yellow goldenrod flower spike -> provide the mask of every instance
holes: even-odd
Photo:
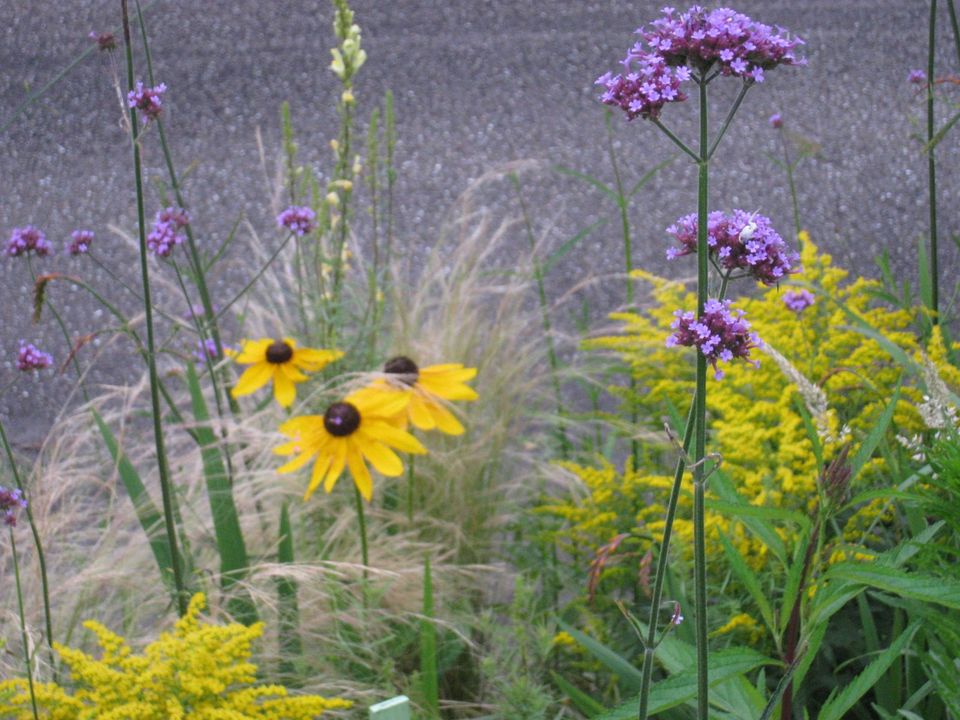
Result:
[[[316,372],[344,355],[341,351],[305,348],[298,348],[295,341],[290,338],[279,340],[265,338],[243,341],[240,351],[232,357],[238,364],[251,366],[244,370],[231,392],[234,397],[240,397],[254,393],[269,382],[273,382],[275,400],[283,407],[289,407],[295,400],[295,385],[308,379],[304,372]]]

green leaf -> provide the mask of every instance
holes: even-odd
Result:
[[[719,536],[725,553],[730,563],[733,572],[748,591],[756,604],[764,621],[773,634],[777,634],[773,611],[757,576],[748,566],[740,553],[731,543],[724,532],[720,529]]]
[[[428,555],[425,559],[423,583],[423,618],[420,623],[420,644],[421,686],[430,717],[440,718],[439,707],[438,671],[437,660],[437,637],[436,626],[434,622],[434,602],[430,559]]]
[[[609,219],[601,219],[588,226],[566,241],[549,255],[544,261],[542,265],[542,274],[547,275],[556,264],[575,247],[579,242],[596,229],[606,224]]]
[[[288,685],[297,678],[293,660],[302,655],[302,641],[300,635],[300,625],[298,599],[298,586],[295,580],[285,577],[279,577],[276,582],[278,603],[278,643],[281,655],[280,673]],[[294,563],[294,546],[290,519],[287,505],[285,501],[281,507],[279,526],[279,537],[277,560],[279,564],[290,565]]]
[[[605,708],[602,704],[598,702],[554,671],[550,671],[550,675],[557,686],[571,701],[578,710],[588,718],[593,718],[604,712]]]
[[[887,591],[904,597],[940,605],[960,610],[960,582],[941,577],[927,576],[873,563],[869,564],[845,562],[834,565],[826,574],[825,578],[865,585]]]
[[[743,675],[761,666],[778,664],[776,661],[748,648],[730,648],[711,653],[708,662],[709,683],[712,687]],[[695,699],[697,694],[697,673],[695,667],[690,667],[685,670],[656,683],[650,693],[648,714],[653,715]],[[598,717],[597,720],[627,720],[637,717],[639,710],[639,699],[635,699]]]
[[[642,682],[642,672],[628,661],[606,646],[562,621],[558,621],[558,625],[565,631],[569,633],[574,639],[620,679],[624,694],[639,692]]]
[[[673,163],[680,155],[675,153],[655,166],[641,177],[635,185],[630,190],[626,196],[631,198],[637,193],[661,170]]]
[[[139,522],[149,542],[160,572],[161,578],[170,590],[174,590],[172,564],[169,541],[166,534],[163,516],[153,501],[137,471],[119,445],[116,438],[96,409],[92,409],[92,414],[107,448],[114,462],[121,480],[132,503]]]
[[[882,653],[875,658],[853,681],[845,685],[841,691],[830,697],[821,709],[818,720],[843,720],[847,713],[883,676],[894,661],[898,660],[917,629],[918,623],[913,623]]]
[[[851,462],[851,480],[855,479],[862,468],[870,458],[887,431],[900,397],[900,383],[899,380],[890,402],[885,409],[881,417],[874,425]]]
[[[960,112],[958,112],[945,123],[935,134],[925,148],[926,152],[930,152],[942,141],[946,134],[960,119]]]
[[[764,511],[771,510],[775,513],[786,513],[791,516],[800,514],[784,510],[760,508],[748,504],[744,498],[737,491],[729,477],[721,471],[716,471],[710,481],[710,486],[717,494],[721,501],[708,500],[706,506],[722,512],[725,508],[732,517],[741,522],[763,542],[786,568],[788,561],[786,546],[772,525],[765,521]],[[802,516],[798,516],[808,525],[809,521]]]
[[[596,178],[585,173],[560,165],[555,165],[553,169],[562,174],[578,179],[587,183],[598,189],[612,198],[615,202],[619,202],[619,196],[613,189]]]
[[[246,574],[249,564],[244,539],[232,490],[232,482],[222,459],[218,440],[209,425],[210,417],[206,402],[193,363],[187,363],[186,375],[193,413],[196,421],[195,436],[200,448],[204,474],[220,561],[221,585],[223,590],[229,597],[228,605],[235,618],[247,626],[257,621],[256,609],[247,591],[241,587],[234,587]]]

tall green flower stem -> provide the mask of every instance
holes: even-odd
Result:
[[[935,149],[933,143],[935,132],[935,112],[933,87],[935,67],[936,28],[937,12],[937,0],[931,0],[929,26],[927,76],[928,88],[927,93],[927,145],[930,241],[929,261],[930,287],[930,307],[933,325],[939,324],[939,281],[936,177]]]
[[[217,315],[214,311],[205,277],[204,266],[199,254],[190,223],[185,228],[193,279],[199,293],[204,312],[203,323],[194,315],[189,297],[184,298],[191,310],[201,342],[205,340],[207,329],[215,344],[218,359],[224,357],[223,346],[220,336]],[[179,181],[166,138],[162,121],[158,117],[155,121],[171,187],[179,207],[186,208]],[[144,49],[148,79],[151,86],[155,85],[150,49],[143,14],[139,0],[135,0],[138,20]],[[222,417],[221,392],[212,361],[204,352],[218,409]],[[231,394],[226,394],[231,411],[235,414],[239,413],[239,406]],[[128,58],[130,54],[129,43],[127,39]],[[229,372],[224,368],[223,373]]]
[[[797,163],[791,161],[788,144],[785,136],[782,130],[778,133],[784,160],[784,167],[786,171],[789,191],[791,197],[795,236],[798,240],[799,246],[797,251],[802,253],[803,247],[802,242],[799,238],[802,229],[800,219],[798,199],[795,181],[794,173]]]
[[[362,597],[364,609],[368,606],[367,583],[369,576],[369,560],[367,535],[364,506],[363,505],[364,501],[358,488],[354,485],[355,501],[361,544],[361,554],[363,569],[363,578]]]
[[[2,421],[0,421],[0,439],[9,462],[14,480],[23,497],[28,500],[25,510],[37,553],[43,601],[46,636],[46,642],[49,651],[51,667],[55,667],[52,643],[52,629],[51,608],[48,577],[45,556],[39,533],[33,516],[31,504],[18,469],[17,464]]]
[[[521,209],[525,230],[527,236],[538,294],[538,299],[542,316],[542,322],[548,357],[559,423],[558,436],[562,458],[565,460],[569,458],[570,446],[566,433],[565,420],[565,409],[563,404],[559,372],[559,363],[553,336],[543,270],[542,266],[536,254],[536,245],[529,213],[523,196],[519,179],[516,173],[510,173],[509,178],[514,186]],[[626,237],[628,276],[628,303],[632,304],[632,288],[629,277],[630,264],[629,241],[629,232]],[[631,377],[631,388],[635,389],[635,380]],[[634,456],[635,464],[638,458]]]
[[[659,555],[650,608],[648,634],[645,642],[638,716],[640,720],[646,720],[658,630],[658,623],[668,559],[669,546],[689,447],[693,442],[694,519],[695,601],[694,613],[697,665],[697,720],[707,720],[709,707],[707,662],[708,658],[705,531],[706,445],[706,384],[707,360],[703,352],[697,352],[695,392],[684,430],[681,453],[677,463]],[[697,317],[702,319],[708,298],[710,261],[707,242],[708,226],[709,164],[752,83],[745,81],[712,143],[709,138],[707,85],[714,76],[695,78],[699,91],[699,149],[696,153],[657,119],[652,120],[684,153],[696,160],[698,169],[697,250]],[[718,299],[725,298],[730,272],[723,274]]]
[[[147,340],[147,359],[150,387],[154,436],[161,489],[165,527],[172,563],[172,569],[177,605],[180,616],[185,615],[187,608],[187,599],[181,565],[173,508],[172,491],[162,425],[162,412],[160,404],[159,381],[156,364],[156,355],[149,272],[147,252],[143,188],[139,138],[139,119],[135,108],[129,108],[129,123],[131,136],[137,208],[141,276],[143,291]],[[130,27],[127,0],[121,0],[121,7],[126,58],[128,91],[132,92],[134,88],[134,74]]]
[[[29,644],[25,621],[23,596],[16,545],[12,526],[9,533],[14,569],[22,641],[32,710],[35,720],[39,720],[39,717],[35,694],[31,659],[29,649]]]

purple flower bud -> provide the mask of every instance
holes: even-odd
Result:
[[[926,84],[927,80],[926,74],[923,70],[919,69],[915,69],[909,72],[908,80],[911,84],[922,85]]]
[[[21,339],[19,342],[19,347],[17,361],[17,366],[20,371],[24,371],[41,370],[50,367],[53,363],[53,358],[51,354],[39,350],[36,346]]]
[[[141,81],[137,81],[135,88],[128,93],[128,106],[139,110],[146,117],[147,121],[158,118],[162,110],[162,105],[161,96],[167,89],[166,85],[162,83],[152,88],[146,88]]]
[[[52,249],[43,232],[33,225],[13,229],[4,251],[8,256],[15,257],[29,253],[42,257],[50,254]]]
[[[92,41],[96,43],[100,51],[111,51],[117,49],[117,42],[115,36],[109,32],[103,32],[99,33],[95,32],[90,32],[88,36]]]
[[[290,206],[277,216],[277,222],[280,227],[285,228],[298,236],[302,236],[312,231],[315,227],[315,213],[311,208],[300,206]]]
[[[768,121],[771,127],[775,129],[780,129],[783,125],[783,121],[780,113],[776,113],[771,115]]]
[[[94,239],[95,235],[91,230],[77,230],[71,232],[71,241],[67,248],[67,252],[72,256],[82,255],[87,253]]]
[[[798,314],[814,304],[815,298],[813,294],[805,289],[797,291],[790,291],[785,293],[783,297],[783,301],[787,308]]]

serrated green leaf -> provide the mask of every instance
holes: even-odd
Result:
[[[875,658],[858,676],[844,686],[842,690],[829,698],[822,708],[817,720],[843,720],[847,713],[866,693],[870,691],[883,676],[892,663],[898,659],[918,628],[918,623],[913,623],[882,653]]]
[[[842,580],[850,583],[859,584],[884,590],[904,597],[940,605],[960,610],[960,582],[941,577],[928,576],[882,565],[845,562],[832,566],[825,576],[826,579]]]

